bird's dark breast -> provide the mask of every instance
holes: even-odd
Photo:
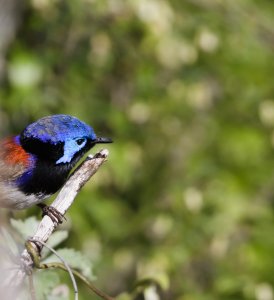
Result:
[[[45,161],[38,161],[34,170],[30,173],[32,174],[27,174],[20,180],[19,185],[19,189],[27,195],[35,194],[41,197],[43,195],[50,195],[55,193],[62,187],[66,180],[73,166],[72,164],[64,164],[60,165],[50,164]]]

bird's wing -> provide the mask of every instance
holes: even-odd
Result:
[[[23,174],[30,165],[30,156],[17,142],[16,144],[15,138],[8,138],[0,141],[0,181],[3,182],[7,181],[8,182],[12,182]]]

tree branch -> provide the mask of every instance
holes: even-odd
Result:
[[[84,185],[97,171],[102,164],[107,160],[108,154],[108,150],[104,149],[99,152],[92,157],[88,156],[84,162],[73,172],[61,190],[56,198],[51,205],[53,207],[59,212],[64,215],[72,204],[75,198],[80,190]],[[46,214],[41,221],[34,235],[31,240],[41,241],[45,244],[58,225],[57,221],[55,222],[49,217]],[[16,275],[16,278],[13,278],[12,286],[19,286],[22,282],[27,274],[31,274],[34,264],[31,256],[26,249],[24,249],[21,255],[21,267]],[[33,247],[37,249],[37,245],[32,242]]]

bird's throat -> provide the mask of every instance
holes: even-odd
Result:
[[[35,168],[26,172],[18,179],[17,184],[20,190],[27,195],[33,194],[42,196],[43,195],[51,195],[57,192],[63,185],[67,179],[69,174],[71,170],[75,164],[74,163],[57,165],[50,163],[46,161],[37,161]]]

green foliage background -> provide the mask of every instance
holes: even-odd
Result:
[[[0,88],[0,136],[18,132],[31,122],[42,116],[59,113],[71,114],[92,125],[98,134],[112,137],[115,143],[107,147],[110,151],[109,161],[83,189],[69,213],[69,221],[64,225],[71,229],[66,245],[86,254],[94,266],[97,277],[96,284],[114,296],[131,289],[136,281],[147,278],[154,278],[161,285],[160,299],[192,300],[221,299],[241,299],[274,300],[274,237],[273,233],[274,175],[274,101],[273,94],[274,56],[274,5],[271,1],[165,0],[33,0],[25,2],[21,22],[15,38],[9,46],[6,57],[6,72]],[[80,299],[93,299],[83,287]],[[19,215],[23,218],[37,211],[32,210]],[[156,299],[146,293],[144,300]]]

